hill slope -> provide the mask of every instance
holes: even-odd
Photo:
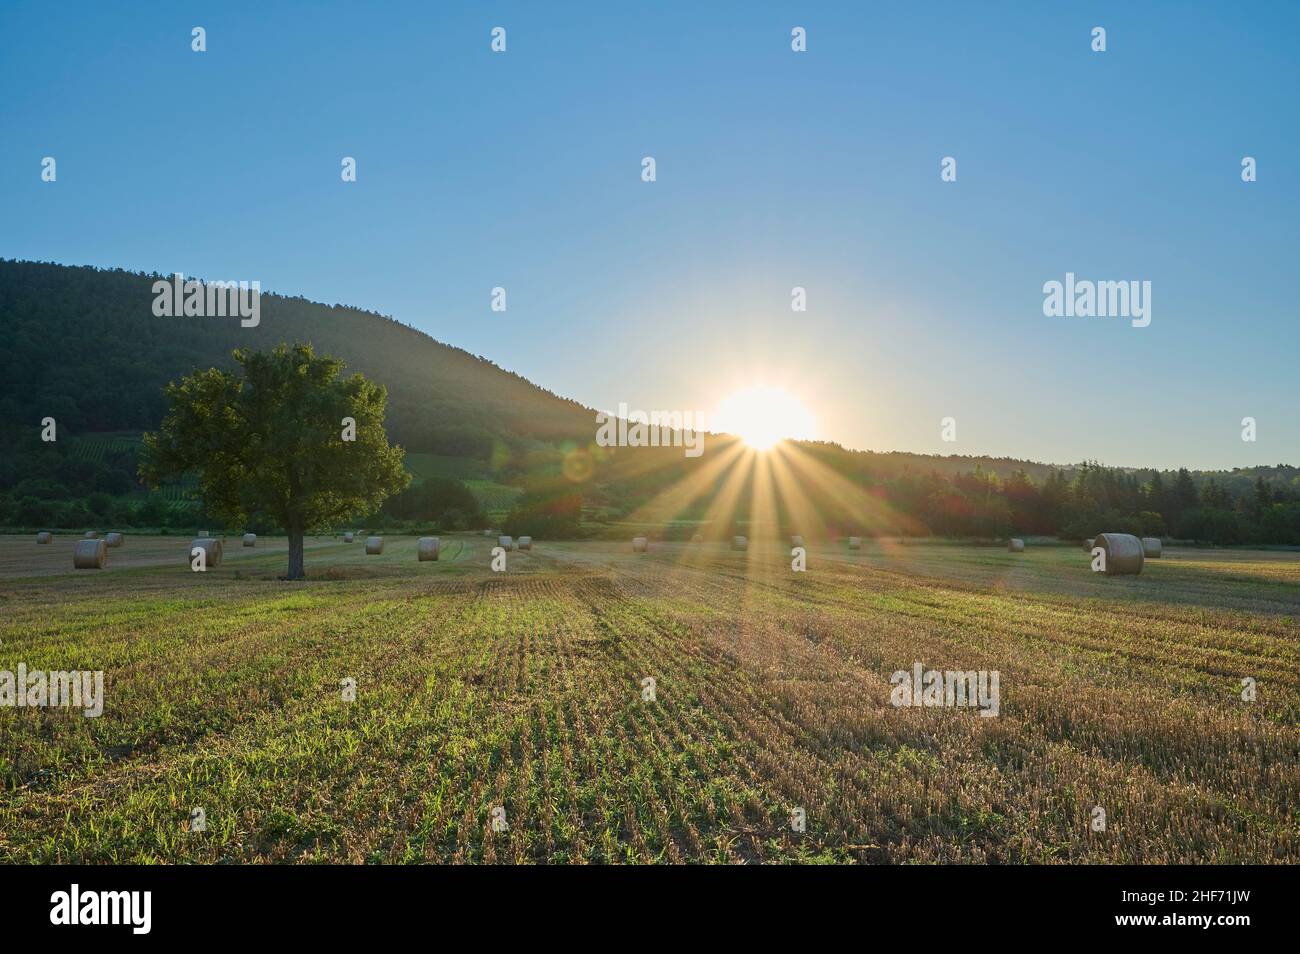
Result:
[[[629,522],[652,527],[678,523],[681,534],[704,521],[725,534],[727,524],[749,525],[750,503],[763,488],[747,458],[717,474],[706,470],[725,455],[729,437],[710,438],[709,454],[686,460],[679,448],[641,448],[633,452],[596,448],[594,411],[388,317],[358,309],[263,292],[259,325],[245,329],[237,318],[155,316],[153,283],[166,276],[43,263],[0,261],[0,322],[8,335],[0,384],[0,522],[10,525],[162,525],[151,510],[130,515],[102,498],[139,498],[134,460],[140,432],[157,426],[165,412],[164,385],[198,368],[232,366],[231,351],[303,341],[388,387],[388,434],[408,451],[408,467],[419,481],[435,476],[465,481],[486,511],[534,508],[537,524],[514,522],[519,531],[562,535],[582,523],[607,521],[610,533],[625,533]],[[1252,502],[1251,528],[1211,536],[1277,542],[1300,539],[1300,515],[1289,515],[1272,530],[1263,529],[1268,507],[1300,499],[1300,470],[1283,466],[1189,475],[1177,492],[1146,488],[1154,472],[1048,465],[1003,458],[860,452],[821,442],[801,444],[804,471],[795,483],[815,500],[816,519],[829,527],[986,536],[1006,532],[1047,533],[1073,527],[1119,526],[1119,514],[1132,518],[1132,525],[1175,531],[1187,511],[1210,509],[1230,513]],[[48,415],[58,421],[58,446],[38,441],[39,422]],[[783,505],[776,515],[781,524],[811,521]],[[180,486],[160,496],[174,504],[186,495]],[[692,483],[697,488],[689,500],[672,490]],[[1254,483],[1260,476],[1273,487],[1260,497]],[[1079,503],[1074,519],[1064,503]],[[713,506],[722,497],[728,516]]]
[[[162,386],[197,368],[230,367],[233,348],[264,349],[282,342],[304,342],[343,359],[348,367],[386,385],[389,396],[388,428],[391,438],[413,452],[477,460],[499,469],[509,456],[568,443],[586,446],[595,434],[594,411],[536,386],[522,377],[385,316],[347,306],[322,304],[263,292],[259,326],[244,329],[236,318],[158,317],[153,314],[153,282],[170,276],[45,263],[0,260],[0,318],[9,338],[0,381],[0,428],[27,427],[47,414],[57,419],[61,436],[138,433],[157,426],[165,410]],[[808,445],[816,457],[835,459],[849,471],[866,467],[884,476],[906,470],[950,475],[980,467],[1005,478],[1022,467],[1036,480],[1046,479],[1049,465],[1006,459],[850,452],[832,444]]]
[[[494,440],[572,441],[591,434],[591,413],[469,353],[443,344],[390,318],[344,306],[329,306],[263,292],[259,326],[245,329],[233,318],[155,317],[152,285],[160,276],[37,263],[0,261],[0,313],[11,345],[0,382],[0,410],[8,422],[52,415],[68,433],[142,431],[156,426],[164,412],[163,385],[195,368],[230,367],[233,348],[261,350],[282,342],[305,342],[343,359],[349,367],[385,384],[389,392],[389,431],[393,439],[412,449],[455,456],[491,459]]]

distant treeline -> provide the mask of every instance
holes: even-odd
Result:
[[[1067,471],[1049,468],[1039,481],[1021,468],[1004,477],[979,467],[953,474],[873,466],[885,456],[841,453],[818,461],[817,466],[833,465],[839,476],[873,503],[872,519],[865,519],[840,495],[818,495],[816,502],[823,522],[846,533],[878,534],[912,533],[951,537],[999,538],[1009,535],[1045,535],[1078,540],[1107,530],[1216,543],[1300,545],[1300,469],[1284,466],[1206,475],[1186,470],[1133,472],[1086,463]],[[0,455],[0,526],[78,528],[94,526],[184,528],[211,522],[185,486],[147,495],[137,480],[137,443],[131,438],[96,440],[91,454],[75,440],[40,441],[36,427],[12,428],[4,430],[6,454]],[[506,532],[544,537],[571,537],[598,530],[600,523],[626,516],[684,477],[681,458],[617,480],[573,483],[556,476],[562,469],[557,451],[540,451],[516,459],[517,477],[530,487],[507,519]],[[389,500],[368,522],[478,529],[489,522],[471,491],[457,479],[431,478]],[[692,532],[691,518],[702,518],[713,502],[716,488],[681,513],[665,516],[664,525],[682,517],[681,532]],[[736,494],[735,524],[749,524],[750,487]],[[780,525],[794,529],[791,516],[778,499]],[[272,527],[249,527],[258,532],[272,532]]]
[[[725,492],[735,502],[729,515],[720,517],[714,504],[729,479],[685,507],[647,517],[665,528],[665,537],[688,537],[697,531],[723,538],[733,532],[810,533],[807,517],[792,510],[792,497],[801,496],[828,532],[843,535],[885,536],[912,535],[992,539],[1010,536],[1051,536],[1077,541],[1104,532],[1123,532],[1217,544],[1300,545],[1300,469],[1283,464],[1258,470],[1199,474],[1188,471],[1133,471],[1086,463],[1068,469],[1045,468],[1045,477],[1036,480],[1021,468],[1002,477],[979,466],[954,474],[875,466],[885,455],[842,454],[801,470],[793,457],[785,465],[786,494],[779,478],[766,491],[772,515],[756,511],[753,473]],[[667,465],[631,481],[584,491],[588,511],[600,509],[613,529],[622,521],[647,519],[644,503],[681,475]],[[828,466],[842,482],[831,487],[823,481]]]
[[[1278,476],[1273,481],[1257,475],[1253,483],[1234,481],[1232,491],[1218,477],[1196,477],[1189,471],[1151,472],[1145,481],[1135,473],[1084,463],[1067,474],[1051,469],[1043,481],[1034,481],[1022,470],[1004,478],[979,468],[954,475],[905,473],[880,479],[859,476],[853,493],[871,503],[866,508],[826,494],[815,500],[819,520],[834,533],[870,536],[899,534],[991,539],[1012,536],[1052,536],[1075,541],[1106,532],[1126,532],[1218,544],[1300,545],[1300,471],[1288,467],[1270,468]],[[506,522],[505,532],[539,537],[578,536],[600,531],[602,522],[616,533],[662,483],[653,472],[637,490],[628,485],[577,488],[552,480],[522,496]],[[685,539],[700,531],[723,537],[756,527],[749,485],[735,493],[736,506],[723,525],[705,525],[717,492],[698,498],[687,508],[661,520],[662,536]],[[774,501],[776,525],[768,529],[783,533],[806,532],[777,490]]]
[[[77,441],[41,442],[30,428],[27,433],[9,433],[6,448],[14,451],[0,456],[0,526],[49,529],[116,528],[187,529],[216,522],[192,494],[193,487],[178,486],[159,492],[147,492],[138,479],[139,440],[122,439],[119,447],[107,440],[96,441],[98,455],[79,453],[84,446]],[[406,524],[450,530],[479,529],[487,525],[487,518],[471,490],[462,481],[433,476],[386,500],[379,511],[362,519],[369,525],[399,527]],[[267,534],[283,528],[257,523],[244,529]]]
[[[1265,544],[1300,545],[1300,492],[1294,480],[1267,480],[1261,475],[1246,489],[1229,490],[1217,477],[1196,480],[1186,468],[1173,473],[1154,472],[1144,481],[1136,474],[1086,463],[1069,479],[1060,471],[1052,471],[1044,482],[1034,483],[1021,471],[1005,479],[976,470],[949,479],[937,475],[895,478],[885,484],[884,498],[900,512],[915,517],[937,536],[1003,537],[1009,535],[1048,535],[1080,540],[1110,530],[1220,544]]]
[[[861,519],[845,501],[822,496],[817,502],[823,521],[845,533],[878,534],[912,533],[951,537],[998,538],[1010,535],[1045,535],[1077,540],[1111,530],[1221,544],[1300,545],[1300,470],[1289,467],[1268,468],[1272,477],[1194,475],[1189,471],[1135,473],[1086,463],[1070,471],[1051,470],[1038,482],[1021,470],[1003,478],[980,467],[955,475],[902,473],[884,477],[860,473],[844,477],[873,503],[875,519]],[[30,427],[27,434],[9,434],[10,453],[0,456],[0,526],[78,528],[93,526],[184,528],[209,521],[200,502],[188,498],[185,487],[147,495],[136,480],[137,445],[110,446],[93,458],[69,451],[76,444],[42,443]],[[573,483],[544,476],[515,504],[504,532],[554,538],[583,535],[603,520],[629,515],[681,475],[670,469],[652,469],[635,481]],[[388,500],[368,522],[395,526],[408,522],[451,530],[484,528],[489,521],[467,486],[456,479],[433,477]],[[682,514],[681,532],[691,532],[691,517],[703,517],[714,497],[710,492]],[[738,492],[734,522],[740,526],[752,521],[748,486]],[[792,517],[778,499],[780,525],[793,530]],[[553,470],[549,457],[535,464],[537,472]],[[272,527],[249,527],[258,532],[271,532]]]

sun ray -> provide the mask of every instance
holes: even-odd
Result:
[[[739,444],[741,453],[734,470],[718,487],[718,492],[705,510],[703,524],[707,529],[706,536],[729,541],[733,529],[732,525],[741,491],[751,475],[758,455],[751,449]]]
[[[811,490],[821,499],[833,500],[845,511],[844,515],[864,536],[882,537],[882,546],[890,547],[884,538],[907,533],[923,533],[924,529],[913,518],[897,512],[890,506],[836,472],[796,445],[791,444],[786,446],[789,451],[789,461],[795,480],[806,481]],[[854,527],[842,528],[848,536]]]
[[[750,553],[756,553],[761,542],[769,540],[779,533],[779,522],[769,454],[756,454],[753,478],[750,491],[748,536],[751,541]]]
[[[777,489],[786,503],[789,511],[792,533],[802,535],[807,542],[826,540],[830,534],[822,516],[804,489],[803,483],[796,477],[788,459],[793,450],[790,444],[784,442],[775,446],[772,453],[768,455]]]
[[[739,441],[734,441],[708,453],[707,459],[694,467],[689,475],[671,484],[639,507],[625,519],[629,523],[645,523],[666,524],[677,519],[692,504],[703,497],[722,480],[727,478],[730,468],[736,464],[738,459],[749,452]]]

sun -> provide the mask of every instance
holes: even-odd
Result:
[[[757,450],[767,450],[783,439],[813,439],[816,422],[812,415],[796,397],[779,387],[755,386],[735,392],[722,401],[715,412],[712,430],[737,435],[750,447]]]

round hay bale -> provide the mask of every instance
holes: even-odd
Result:
[[[1094,547],[1096,542],[1096,538],[1088,538],[1084,540],[1083,549],[1090,553]]]
[[[703,542],[703,536],[697,533],[693,535],[691,539],[691,543],[695,544],[699,544]]]
[[[350,543],[354,542],[354,533],[350,531],[344,533],[343,537],[344,543]]]
[[[531,536],[521,535],[518,539],[518,548],[521,550],[531,550],[532,542]]]
[[[1024,552],[1025,546],[1023,539],[1013,538],[1009,542],[1008,551],[1014,553]]]
[[[1095,539],[1095,545],[1105,551],[1105,575],[1135,575],[1141,573],[1144,561],[1144,554],[1141,541],[1135,535],[1116,533],[1101,533]]]
[[[731,548],[733,550],[742,552],[747,551],[748,545],[747,537],[742,535],[733,536]]]
[[[804,547],[805,545],[804,538],[800,535],[791,535],[791,547]]]
[[[366,538],[365,549],[366,555],[377,555],[382,554],[384,546],[384,539],[380,536],[370,536]]]
[[[510,551],[514,549],[514,542],[511,536],[504,535],[498,536],[498,545],[507,551]]]
[[[208,538],[211,536],[207,530],[201,530],[197,533],[199,538]]]
[[[1161,538],[1147,537],[1141,539],[1141,543],[1145,558],[1149,559],[1162,558],[1162,543]]]
[[[646,537],[640,536],[633,538],[632,542],[633,552],[638,553],[644,553],[648,551],[648,541]]]
[[[37,534],[36,540],[37,544],[50,544],[52,541],[52,534],[48,531],[42,531]]]
[[[205,552],[205,567],[210,569],[219,565],[224,554],[222,540],[208,537],[200,537],[191,541],[190,549],[187,553],[187,559],[193,559],[190,554],[195,547],[202,548]]]
[[[857,536],[850,536],[848,539],[848,548],[851,550],[856,550],[861,548],[861,538]]]
[[[92,540],[100,538],[100,533],[95,530],[87,530],[83,535],[84,539]]]
[[[123,534],[119,532],[108,532],[105,538],[106,546],[110,548],[119,548],[123,545],[124,539]]]
[[[257,534],[249,532],[244,534],[242,540],[242,545],[245,547],[255,547],[256,544]]]
[[[106,565],[108,556],[106,542],[101,539],[82,539],[76,543],[74,551],[74,569],[102,569]]]
[[[439,557],[440,542],[440,538],[436,537],[420,537],[417,542],[418,562],[437,561]]]

